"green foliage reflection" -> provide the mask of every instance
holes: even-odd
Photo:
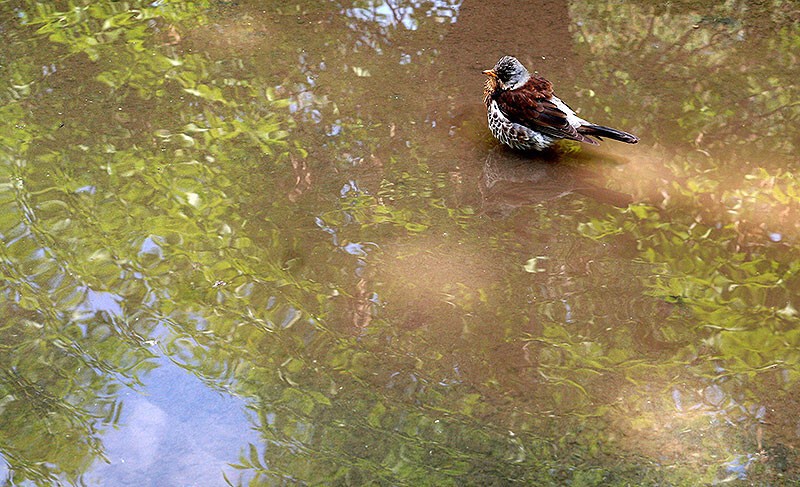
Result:
[[[241,446],[239,484],[356,484],[697,485],[726,479],[738,453],[793,449],[795,440],[766,429],[766,408],[788,402],[797,388],[798,190],[793,170],[762,162],[756,150],[782,161],[796,148],[794,76],[789,70],[798,36],[788,2],[774,2],[775,14],[749,22],[743,2],[726,2],[706,17],[677,2],[668,12],[641,2],[611,6],[572,4],[576,40],[588,55],[583,78],[608,81],[620,95],[608,109],[642,116],[619,124],[651,136],[665,171],[647,182],[630,177],[634,163],[619,170],[634,192],[664,181],[664,200],[640,202],[623,209],[579,196],[590,186],[579,170],[581,151],[566,150],[562,161],[511,167],[502,151],[485,160],[485,146],[443,148],[463,142],[427,118],[439,94],[396,79],[426,79],[437,91],[447,76],[431,72],[438,50],[416,48],[415,36],[441,38],[461,4],[455,2],[347,3],[329,2],[232,6],[225,2],[23,2],[19,7],[4,6],[12,42],[0,111],[0,317],[0,449],[11,470],[8,483],[79,484],[104,455],[102,436],[123,417],[122,390],[137,389],[162,355],[220,392],[245,397],[262,442]],[[761,63],[736,38],[762,23],[780,26],[752,42],[777,54]],[[751,480],[798,478],[792,458],[783,471],[770,460],[748,468]],[[717,155],[733,143],[753,147],[729,159]]]

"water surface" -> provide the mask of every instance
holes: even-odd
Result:
[[[672,2],[666,7],[645,2],[530,2],[497,6],[464,0],[421,2],[42,2],[2,1],[0,144],[0,311],[0,451],[6,483],[13,485],[362,485],[698,485],[718,483],[777,485],[800,482],[798,431],[800,228],[798,61],[800,11],[794,2]],[[498,145],[486,128],[481,71],[509,53],[555,83],[557,94],[588,120],[630,131],[642,139],[635,147],[606,140],[599,148],[566,143],[544,154],[519,154]]]

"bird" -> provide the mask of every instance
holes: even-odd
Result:
[[[636,144],[640,140],[635,135],[616,129],[591,123],[577,116],[575,112],[554,94],[552,82],[536,74],[531,74],[518,59],[512,56],[502,56],[492,69],[482,71],[487,77],[484,88],[484,102],[487,108],[488,125],[494,137],[504,144],[514,149],[525,151],[535,150],[542,151],[560,139],[574,140],[598,146],[603,137],[631,144]]]

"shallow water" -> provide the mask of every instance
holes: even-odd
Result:
[[[668,8],[640,2],[528,2],[523,6],[451,0],[428,2],[85,2],[2,2],[0,68],[5,73],[0,112],[0,268],[1,276],[0,472],[10,484],[168,485],[283,484],[384,485],[698,485],[725,482],[774,486],[799,482],[798,433],[800,220],[798,66],[800,11],[794,2],[670,2]],[[481,72],[509,53],[553,82],[560,97],[588,120],[630,131],[642,140],[635,146],[605,140],[599,147],[565,143],[544,154],[519,154],[497,145],[486,128]]]

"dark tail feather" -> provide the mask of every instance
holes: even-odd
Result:
[[[585,125],[577,128],[577,130],[580,134],[587,135],[599,138],[606,137],[615,140],[631,144],[637,143],[640,140],[635,136],[629,133],[618,130],[608,127],[596,125]]]
[[[584,135],[580,133],[578,133],[576,138],[575,136],[575,140],[593,145],[599,145],[599,142],[598,142],[590,137]]]

